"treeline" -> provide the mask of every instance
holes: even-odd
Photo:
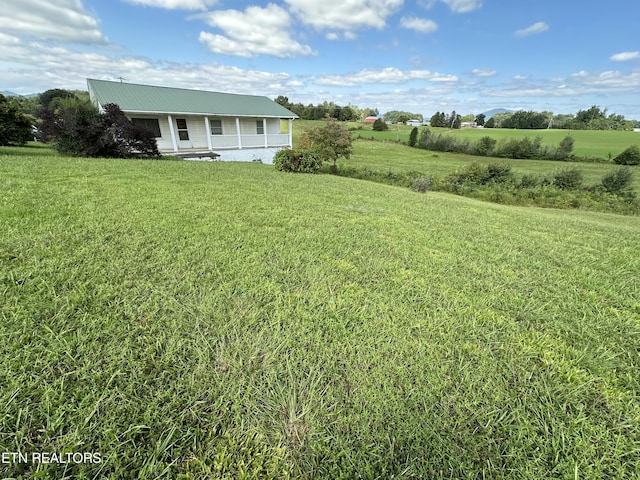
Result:
[[[484,128],[535,129],[544,129],[548,128],[578,130],[631,130],[637,126],[640,126],[640,122],[633,120],[628,120],[622,115],[614,114],[608,114],[607,110],[594,105],[585,110],[580,110],[575,114],[561,114],[555,115],[551,112],[545,111],[541,112],[529,111],[506,112],[496,114],[484,123]]]
[[[368,116],[377,116],[379,112],[375,109],[368,108],[362,109],[354,105],[343,106],[327,101],[317,105],[310,104],[306,105],[299,103],[291,103],[287,96],[281,96],[276,97],[275,102],[281,105],[305,120],[323,120],[328,116],[339,121],[362,121]]]

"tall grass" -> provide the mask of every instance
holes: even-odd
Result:
[[[16,478],[629,478],[640,476],[639,328],[640,221],[636,218],[586,212],[507,207],[439,193],[420,195],[409,190],[333,176],[282,174],[265,165],[168,161],[93,160],[12,154],[20,150],[1,150],[0,155],[0,317],[0,452],[100,452],[101,463],[0,463],[0,474]]]

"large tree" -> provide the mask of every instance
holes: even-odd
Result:
[[[12,102],[8,101],[4,95],[0,94],[0,145],[5,146],[11,145],[20,146],[33,139],[33,120],[21,111],[17,105]]]

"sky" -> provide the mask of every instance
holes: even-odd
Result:
[[[316,104],[326,101],[378,110],[381,114],[393,109],[430,116],[437,111],[477,114],[496,108],[574,113],[595,105],[630,119],[640,119],[640,0],[365,0],[0,0],[0,90],[25,95],[56,88],[86,90],[86,78],[277,97],[283,94],[293,103]]]

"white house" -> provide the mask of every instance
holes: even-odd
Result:
[[[423,124],[423,122],[419,120],[415,119],[411,119],[407,121],[406,120],[406,125],[411,126],[422,126]]]
[[[260,161],[271,164],[275,154],[280,148],[292,148],[292,120],[298,117],[293,113],[267,97],[144,85],[87,79],[90,100],[100,108],[111,103],[116,104],[136,124],[142,125],[155,133],[158,147],[162,155],[175,155],[187,158],[201,158],[206,157],[237,161]]]

